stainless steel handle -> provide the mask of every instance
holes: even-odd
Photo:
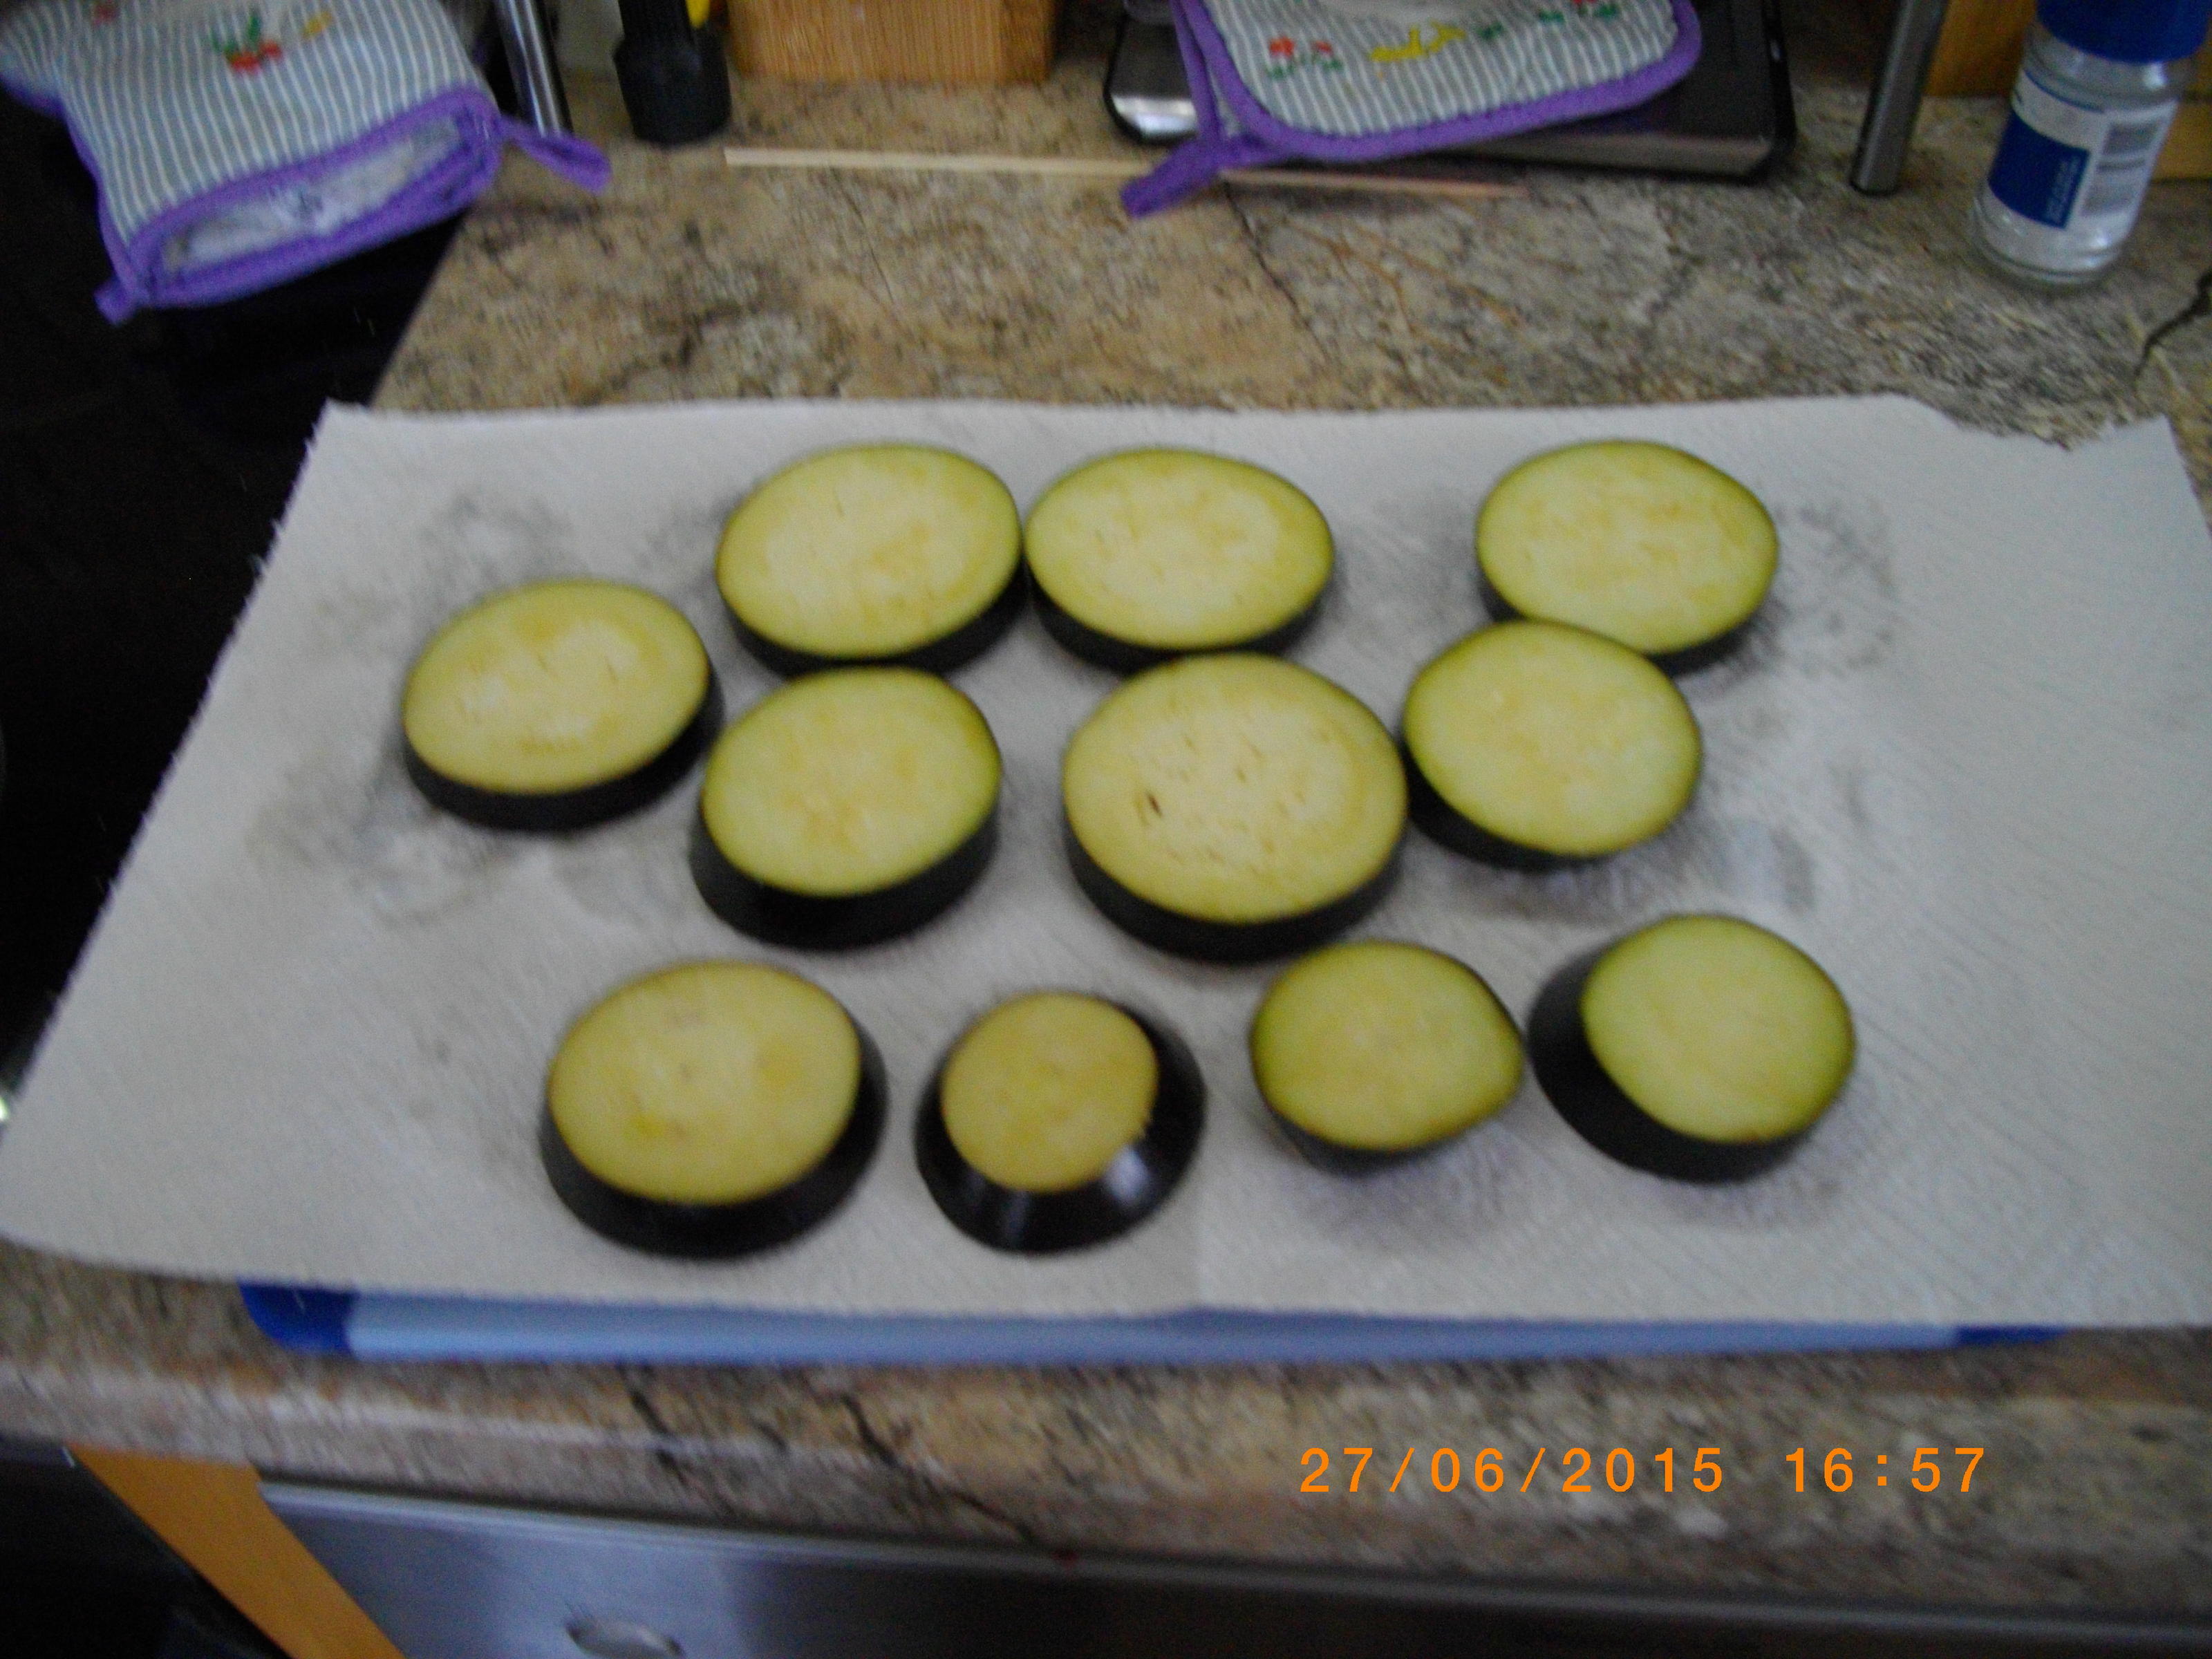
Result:
[[[552,54],[550,40],[539,0],[495,0],[506,55],[522,115],[540,134],[566,135],[573,131],[564,87]]]
[[[1947,8],[1948,0],[1899,0],[1882,64],[1870,94],[1849,179],[1852,185],[1865,194],[1893,194],[1898,187]]]
[[[684,1659],[684,1650],[677,1640],[646,1626],[628,1621],[583,1618],[569,1623],[566,1631],[575,1648],[592,1659]]]

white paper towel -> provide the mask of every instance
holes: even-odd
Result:
[[[2075,451],[1963,432],[1917,404],[1887,399],[1547,412],[1271,415],[945,404],[762,403],[512,416],[328,416],[258,591],[0,1142],[0,1229],[76,1255],[187,1273],[391,1290],[864,1311],[1106,1314],[1211,1305],[1486,1317],[1863,1320],[1972,1323],[2206,1322],[2212,1295],[2212,546],[2166,430],[2146,425]],[[1827,966],[1855,1007],[1863,1048],[1851,1088],[1795,1160],[1741,1188],[1697,1188],[1622,1170],[1583,1144],[1531,1085],[1501,1117],[1439,1158],[1363,1180],[1312,1170],[1268,1131],[1245,1064],[1243,1031],[1272,970],[1180,963],[1120,936],[1075,891],[1057,837],[1059,750],[1112,680],[1065,657],[1030,620],[958,678],[991,720],[1008,762],[1001,850],[976,891],[908,941],[844,957],[763,951],[725,929],[696,898],[683,859],[690,788],[638,818],[566,838],[501,837],[445,819],[419,802],[397,763],[395,698],[419,644],[456,607],[520,578],[574,571],[642,580],[681,603],[708,641],[735,711],[771,684],[734,647],[708,568],[720,520],[755,480],[810,449],[870,437],[948,443],[997,470],[1024,504],[1067,465],[1134,443],[1189,443],[1274,467],[1312,494],[1339,535],[1340,581],[1298,656],[1394,720],[1416,668],[1479,620],[1469,538],[1474,507],[1512,463],[1558,442],[1611,434],[1680,443],[1741,478],[1771,506],[1782,532],[1782,574],[1745,652],[1685,683],[1707,738],[1707,773],[1693,809],[1659,841],[1583,872],[1531,878],[1480,868],[1413,836],[1398,890],[1361,933],[1419,939],[1467,959],[1522,1014],[1549,970],[1580,949],[1674,908],[1724,908],[1778,928]],[[728,1265],[664,1262],[599,1240],[550,1196],[532,1141],[544,1066],[568,1021],[617,981],[673,959],[726,954],[781,960],[841,997],[884,1050],[895,1108],[883,1150],[848,1207],[790,1249]],[[1046,1261],[998,1256],[956,1233],[930,1204],[910,1150],[915,1097],[946,1044],[985,1006],[1041,984],[1091,988],[1165,1015],[1193,1043],[1211,1087],[1209,1127],[1192,1178],[1153,1222],[1108,1248]]]

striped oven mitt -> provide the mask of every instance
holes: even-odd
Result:
[[[1651,98],[1687,75],[1701,48],[1697,16],[1687,0],[1173,0],[1176,31],[1198,118],[1198,132],[1154,172],[1124,189],[1123,203],[1136,216],[1176,204],[1227,169],[1296,161],[1357,163],[1448,148],[1626,108]]]
[[[99,185],[100,225],[115,276],[96,295],[102,312],[118,322],[141,307],[210,304],[275,285],[458,212],[490,184],[504,143],[512,141],[561,175],[597,190],[610,174],[605,157],[581,140],[546,137],[502,116],[438,0],[33,0],[0,16],[0,83],[32,106],[64,118]]]

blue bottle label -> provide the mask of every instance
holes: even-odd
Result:
[[[1989,178],[1989,189],[1998,203],[2033,223],[2054,230],[2091,229],[2101,234],[2131,222],[2149,181],[2153,166],[2178,105],[2171,102],[2118,111],[2090,107],[2061,96],[2024,70],[2014,88],[2008,121]]]
[[[2016,109],[2008,118],[1989,178],[1989,187],[2001,203],[2026,217],[2054,228],[2067,225],[2093,155],[2089,150],[2067,144],[2027,125]]]

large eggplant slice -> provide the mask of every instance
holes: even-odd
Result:
[[[945,673],[976,656],[1003,634],[1020,609],[1020,518],[1012,496],[998,478],[972,460],[948,451],[912,444],[875,444],[838,448],[796,462],[761,483],[732,514],[722,532],[716,562],[716,580],[744,644],[769,668],[787,677],[848,663],[896,664]]]
[[[1204,651],[1284,649],[1309,624],[1331,576],[1334,552],[1329,526],[1314,502],[1285,479],[1249,464],[1192,450],[1146,449],[1111,455],[1083,465],[1056,482],[1031,509],[1024,531],[1025,556],[1041,618],[1054,637],[1076,655],[1118,672],[1134,672],[1176,655]]]
[[[988,726],[976,706],[943,679],[908,668],[854,668],[811,674],[778,689],[730,725],[709,756],[691,846],[691,869],[702,897],[732,927],[769,943],[836,950],[881,941],[919,927],[956,902],[981,875],[994,848],[1001,760]]]
[[[1203,1126],[1203,1080],[1188,1049],[1165,1029],[1100,998],[1045,991],[1004,1002],[975,1023],[953,1047],[926,1093],[916,1126],[916,1155],[924,1181],[943,1212],[963,1232],[994,1249],[1037,1255],[1097,1244],[1130,1230],[1164,1202],[1192,1162]]]
[[[1517,621],[1481,629],[1449,647],[1420,672],[1408,694],[1402,723],[1414,821],[1436,839],[1470,856],[1510,867],[1535,869],[1614,854],[1658,834],[1686,807],[1698,785],[1702,754],[1698,725],[1673,682],[1644,657],[1598,635],[1555,623]]]
[[[1474,543],[1486,599],[1495,616],[1553,620],[1589,629],[1651,657],[1670,672],[1683,672],[1716,660],[1733,647],[1768,592],[1777,567],[1779,544],[1772,520],[1759,500],[1736,481],[1696,457],[1664,445],[1613,440],[1571,446],[1522,462],[1495,486],[1478,514]]]
[[[1297,1149],[1322,1168],[1361,1174],[1433,1150],[1492,1117],[1517,1092],[1523,1070],[1522,1042],[1510,1016],[1480,975],[1451,957],[1409,943],[1363,941],[1328,946],[1295,963],[1277,979],[1261,1003],[1249,1036],[1251,1064],[1262,1098]]]
[[[726,1257],[774,1247],[819,1223],[843,1200],[867,1167],[884,1124],[884,1073],[874,1048],[836,1000],[805,980],[765,964],[718,961],[676,965],[623,985],[585,1014],[566,1035],[549,1070],[539,1146],[554,1191],[578,1218],[609,1239],[639,1249],[690,1257]]]
[[[578,579],[540,582],[498,593],[447,621],[416,659],[401,696],[401,721],[407,773],[426,798],[440,808],[489,828],[549,831],[580,829],[644,806],[688,772],[720,724],[719,691],[703,646],[686,618],[663,599],[629,585]]]
[[[1182,658],[1132,678],[1105,699],[1071,740],[1062,763],[1067,848],[1079,885],[1108,918],[1144,942],[1177,954],[1218,961],[1249,961],[1307,950],[1360,919],[1385,893],[1407,820],[1405,773],[1387,730],[1355,697],[1313,672],[1271,656],[1227,654]]]
[[[1539,1082],[1563,1117],[1596,1148],[1632,1167],[1688,1181],[1717,1182],[1743,1178],[1771,1167],[1800,1144],[1844,1086],[1856,1055],[1853,1022],[1844,998],[1818,964],[1788,941],[1750,922],[1725,915],[1691,915],[1667,918],[1566,964],[1542,991],[1529,1023],[1529,1051]]]

